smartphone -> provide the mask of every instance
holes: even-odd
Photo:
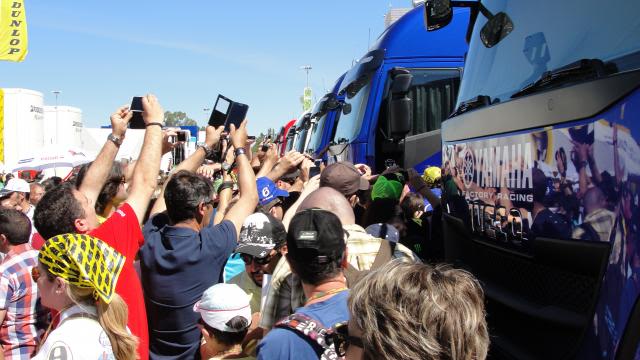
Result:
[[[187,142],[187,132],[185,131],[179,131],[177,134],[177,141],[180,142]]]
[[[314,167],[310,167],[309,172],[309,178],[312,178],[317,175],[320,174],[320,167],[318,166],[312,166]]]
[[[129,110],[132,112],[133,116],[129,123],[129,128],[134,129],[144,129],[145,125],[144,120],[142,116],[143,110],[142,101],[142,97],[133,97]]]
[[[237,129],[244,120],[248,111],[248,105],[232,101],[232,100],[222,95],[218,95],[214,108],[209,121],[210,126],[218,127],[224,125],[225,125],[225,131],[230,132],[230,125],[233,124]]]
[[[228,111],[230,104],[230,100],[220,94],[217,99],[212,112],[209,120],[208,125],[216,128],[225,124]]]
[[[227,119],[225,125],[225,131],[229,132],[232,123],[236,128],[240,127],[240,126],[245,119],[248,111],[248,105],[236,102],[232,102],[227,115]]]

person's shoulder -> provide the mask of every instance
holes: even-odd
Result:
[[[111,347],[110,342],[108,337],[100,325],[94,320],[83,318],[66,320],[47,337],[46,341],[41,350],[46,352],[41,355],[47,356],[44,358],[52,358],[51,355],[56,355],[55,359],[72,358],[83,358],[97,352],[107,354]]]
[[[236,237],[237,238],[235,225],[229,220],[225,220],[220,223],[215,225],[203,228],[200,233],[203,238],[214,238],[219,239],[221,236],[228,240],[236,241]]]
[[[260,343],[258,346],[258,359],[285,359],[302,358],[300,352],[307,348],[312,351],[311,345],[302,337],[302,335],[291,329],[281,328],[273,328]]]
[[[144,233],[156,231],[170,224],[170,220],[166,212],[162,212],[154,215],[150,217],[144,225],[143,230]]]

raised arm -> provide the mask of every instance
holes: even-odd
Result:
[[[269,148],[267,151],[259,171],[256,175],[257,178],[265,176],[269,174],[278,160],[277,147],[275,144],[268,144]]]
[[[284,155],[278,162],[268,174],[267,177],[275,182],[279,180],[282,176],[290,172],[295,170],[302,162],[305,158],[304,155],[296,151],[291,151]]]
[[[87,171],[85,176],[78,190],[86,196],[90,206],[94,207],[98,197],[107,179],[120,145],[124,139],[128,124],[133,114],[128,109],[125,105],[111,115],[112,132],[109,138],[103,146],[100,152]]]
[[[179,164],[179,165],[172,169],[171,174],[166,180],[163,186],[161,193],[158,197],[150,213],[150,216],[162,212],[166,211],[166,204],[164,200],[164,194],[166,186],[167,185],[172,175],[183,169],[194,173],[203,162],[205,158],[207,150],[202,147],[198,147],[198,149],[190,156]],[[220,136],[225,126],[221,126],[216,129],[211,126],[207,126],[206,130],[205,145],[206,149],[213,149],[220,139]]]
[[[163,133],[162,129],[164,122],[164,112],[157,98],[150,94],[142,98],[143,110],[143,117],[146,127],[144,139],[140,155],[136,163],[132,178],[132,183],[126,203],[131,206],[140,222],[144,219],[144,216],[149,204],[150,199],[157,186],[157,178],[159,173],[162,150]]]
[[[238,170],[238,179],[240,195],[238,202],[227,212],[225,219],[233,222],[239,234],[243,222],[248,216],[254,212],[258,202],[258,196],[256,182],[256,177],[248,159],[245,153],[244,147],[247,141],[246,119],[237,129],[232,124],[230,133],[231,141],[233,146],[236,150],[236,162]]]

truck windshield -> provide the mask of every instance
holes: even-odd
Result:
[[[314,153],[320,150],[319,147],[321,143],[327,116],[328,112],[326,112],[317,119],[310,130],[310,134],[308,135],[310,138],[306,151],[310,153]]]
[[[352,97],[347,96],[344,101],[346,106],[346,104],[351,104],[351,110],[348,114],[342,113],[338,122],[336,132],[334,138],[334,142],[338,143],[346,141],[350,142],[357,137],[365,114],[365,111],[371,87],[371,79],[365,86],[364,86]],[[341,108],[344,109],[345,105]]]
[[[480,14],[473,29],[472,39],[465,66],[457,107],[481,95],[489,97],[491,103],[509,101],[512,95],[541,78],[545,72],[555,70],[583,59],[600,59],[607,67],[609,74],[640,68],[640,1],[613,0],[596,4],[589,4],[579,0],[567,0],[563,1],[547,0],[516,2],[501,0],[482,0],[483,5],[492,13],[504,12],[513,20],[513,31],[493,47],[488,48],[480,41],[480,31],[488,20]]]

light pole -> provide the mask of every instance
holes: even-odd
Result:
[[[309,85],[309,73],[311,69],[312,71],[312,66],[310,65],[303,65],[305,66],[301,66],[300,69],[305,71],[306,73],[306,86],[308,89]]]

